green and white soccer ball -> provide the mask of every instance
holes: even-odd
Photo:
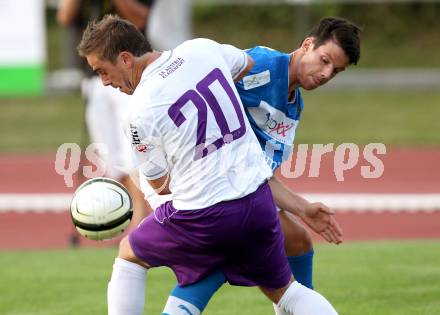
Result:
[[[110,239],[122,234],[129,224],[133,213],[133,206],[131,198],[127,190],[123,185],[116,181],[108,178],[98,177],[89,180],[83,183],[76,191],[71,203],[71,216],[73,223],[80,234],[90,239],[97,240],[101,240]]]

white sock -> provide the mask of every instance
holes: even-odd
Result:
[[[274,309],[275,315],[290,315],[287,313],[282,309],[278,307],[278,305],[273,303],[273,307]]]
[[[336,311],[328,301],[321,295],[315,291],[308,288],[295,281],[289,287],[281,298],[278,304],[278,307],[286,312],[290,315],[338,315]]]
[[[113,268],[111,279],[108,285],[107,299],[108,303],[108,315],[142,315],[144,310],[145,289],[147,269],[139,265],[120,258],[116,258]]]

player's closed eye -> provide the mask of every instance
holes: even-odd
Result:
[[[99,69],[98,69],[94,71],[97,75],[102,77],[102,76],[106,74],[103,70]]]

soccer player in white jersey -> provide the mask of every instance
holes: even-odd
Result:
[[[294,281],[284,252],[283,239],[277,213],[267,181],[273,172],[265,162],[265,157],[247,121],[233,81],[241,78],[252,67],[252,60],[241,50],[205,39],[189,41],[168,52],[152,52],[144,37],[132,24],[113,16],[108,16],[97,23],[89,23],[78,50],[100,76],[104,85],[111,85],[128,94],[133,94],[131,103],[132,113],[129,125],[133,146],[149,184],[161,194],[173,193],[173,200],[162,205],[121,242],[108,290],[109,315],[137,315],[143,313],[144,299],[144,288],[147,269],[156,266],[168,266],[174,271],[180,285],[184,286],[201,280],[212,271],[221,269],[231,284],[247,286],[259,286],[263,292],[287,314],[304,315],[338,314],[324,297]],[[177,314],[180,309],[170,310],[170,314]]]

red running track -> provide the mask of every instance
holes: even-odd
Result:
[[[344,181],[337,181],[334,172],[334,153],[329,153],[324,155],[321,160],[319,177],[315,178],[308,177],[310,165],[310,152],[309,154],[304,174],[298,178],[284,179],[288,185],[298,192],[322,192],[328,193],[335,192],[339,193],[350,192],[373,193],[440,193],[440,148],[424,149],[389,149],[386,155],[378,156],[384,163],[384,173],[380,178],[366,179],[361,177],[361,166],[371,165],[361,156],[356,166],[344,172]],[[55,154],[45,154],[43,155],[0,155],[0,193],[40,193],[63,192],[73,192],[73,188],[66,187],[63,177],[54,171]]]
[[[291,188],[299,192],[343,193],[350,192],[373,193],[440,193],[440,149],[424,149],[420,150],[402,149],[393,149],[381,157],[385,168],[383,176],[377,179],[365,179],[361,177],[360,166],[369,164],[361,159],[356,167],[344,173],[345,180],[341,183],[337,181],[333,171],[333,154],[323,155],[319,178],[310,178],[305,175],[295,179],[283,179]],[[440,212],[426,213],[359,213],[349,212],[337,214],[337,218],[343,228],[345,241],[399,239],[440,239]],[[45,213],[39,214],[30,212],[23,214],[8,212],[0,214],[0,250],[64,248],[69,246],[69,240],[73,230],[68,213]],[[73,192],[73,188],[67,188],[62,177],[54,171],[55,154],[52,155],[0,155],[0,193],[40,193]],[[84,246],[116,246],[117,241],[107,242],[95,242],[81,239],[80,243]],[[309,167],[309,161],[305,169],[307,174]],[[321,239],[315,235],[316,241]]]

